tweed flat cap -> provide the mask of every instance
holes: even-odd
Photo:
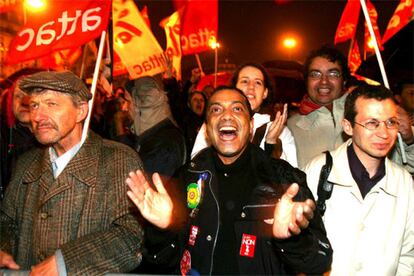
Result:
[[[80,78],[70,71],[57,72],[55,71],[43,71],[26,77],[21,80],[19,84],[19,88],[29,94],[36,88],[41,88],[56,91],[73,95],[79,95],[82,100],[89,101],[92,97],[92,95],[84,83]]]

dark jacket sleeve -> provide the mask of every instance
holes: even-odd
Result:
[[[321,274],[329,269],[332,261],[332,249],[329,241],[327,237],[325,228],[320,214],[315,209],[313,219],[311,219],[308,228],[302,230],[300,234],[284,240],[273,239],[273,243],[278,254],[284,262],[294,273]],[[306,174],[298,169],[293,167],[284,160],[272,160],[272,165],[276,174],[273,176],[282,180],[278,183],[298,183],[300,187],[298,194],[294,199],[296,201],[303,201],[307,199],[314,199],[311,192],[306,183]]]

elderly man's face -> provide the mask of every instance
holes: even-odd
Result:
[[[207,109],[207,135],[212,145],[216,150],[220,159],[221,159],[224,164],[230,164],[237,160],[246,148],[247,147],[253,126],[253,122],[250,118],[246,99],[235,90],[228,89],[215,92],[210,99]]]
[[[86,117],[88,108],[86,103],[83,103],[78,106],[75,106],[70,95],[50,90],[47,90],[43,92],[32,94],[30,100],[30,111],[32,126],[32,130],[36,138],[41,144],[53,146],[59,156],[80,142],[82,134],[82,122]]]

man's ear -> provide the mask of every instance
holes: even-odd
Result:
[[[77,123],[81,122],[85,120],[88,114],[89,108],[88,103],[86,102],[80,102],[78,106],[78,112],[76,120]]]
[[[253,130],[254,126],[254,117],[252,117],[249,123],[250,125],[250,135],[252,138],[253,134],[254,128]]]
[[[343,119],[342,122],[342,126],[344,131],[348,136],[352,136],[353,134],[353,127],[351,123],[347,119]]]

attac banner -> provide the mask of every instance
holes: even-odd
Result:
[[[360,11],[361,9],[359,0],[348,0],[342,15],[335,34],[334,44],[342,43],[355,37]]]
[[[132,0],[123,1],[121,0],[113,0],[113,33],[114,49],[127,69],[131,78],[133,79],[145,76],[152,76],[165,71],[165,59],[163,53],[163,51],[142,17],[137,8]]]
[[[77,47],[99,36],[107,27],[111,2],[110,0],[95,0],[91,1],[81,0],[64,1],[56,0],[48,0],[45,6],[46,8],[35,13],[27,12],[27,23],[17,34],[10,45],[6,63],[13,64],[23,61],[37,58],[48,54],[54,51]]]
[[[176,11],[171,15],[167,18],[163,19],[160,23],[160,26],[165,29],[167,43],[167,47],[165,52],[168,57],[172,63],[172,66],[175,72],[176,79],[181,81],[181,58],[182,52],[181,54],[180,33],[180,12]]]
[[[211,36],[217,38],[218,18],[218,4],[217,0],[202,1],[192,0],[188,0],[184,8],[183,17],[181,23],[181,47],[183,55],[187,55],[194,54],[209,50],[209,41]]]
[[[401,0],[388,24],[387,28],[383,36],[382,44],[383,43],[387,41],[394,35],[399,31],[413,19],[414,1],[412,0]]]

